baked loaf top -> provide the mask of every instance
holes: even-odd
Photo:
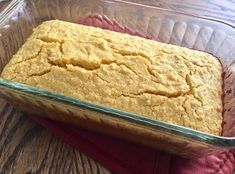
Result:
[[[220,62],[210,54],[189,49],[142,38],[96,28],[55,20],[51,20],[43,23],[35,29],[33,33],[6,66],[1,75],[3,78],[42,88],[65,95],[107,106],[126,111],[135,113],[159,120],[191,128],[213,134],[220,134],[222,121],[222,103],[221,99],[222,87],[222,81],[221,76],[222,70]]]

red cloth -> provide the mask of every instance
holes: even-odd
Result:
[[[41,117],[33,116],[29,116],[37,122],[41,124],[56,136],[62,139],[76,148],[85,153],[94,159],[98,161],[103,165],[108,168],[115,173],[120,174],[231,174],[234,169],[234,156],[232,152],[226,152],[219,154],[192,160],[186,159],[180,157],[156,150],[140,145],[134,143],[128,142],[114,138],[109,136],[103,135],[86,130],[76,126],[67,125],[67,124],[50,120]]]
[[[117,174],[169,174],[230,174],[233,172],[234,168],[235,159],[232,151],[192,160],[186,159],[173,155],[172,155],[146,147],[107,136],[85,130],[77,126],[73,126],[39,117],[33,116],[29,116],[32,118],[50,131],[55,135],[87,154]],[[90,16],[78,19],[77,23],[89,25],[107,29],[139,36],[151,39],[151,36],[142,33],[121,25],[117,21],[112,21],[103,16],[97,15],[90,15]]]

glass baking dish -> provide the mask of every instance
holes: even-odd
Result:
[[[235,107],[233,107],[234,97],[234,86],[235,76],[233,71],[235,59],[235,31],[234,27],[223,22],[212,19],[204,18],[180,13],[156,7],[124,1],[114,0],[53,0],[49,1],[45,0],[13,0],[10,4],[0,15],[0,73],[15,52],[18,50],[27,38],[32,33],[32,29],[44,21],[52,19],[58,19],[66,21],[73,22],[82,17],[93,14],[104,15],[112,21],[117,21],[121,24],[144,33],[161,42],[169,43],[207,52],[212,54],[219,58],[223,66],[224,71],[223,75],[224,79],[224,93],[223,97],[224,105],[224,111],[223,136],[216,136],[187,128],[151,119],[144,116],[133,114],[83,101],[44,90],[0,78],[0,96],[21,109],[26,111],[32,113],[52,119],[79,125],[89,129],[139,143],[186,157],[193,158],[208,155],[222,151],[231,149],[235,147],[235,126],[233,126],[233,114]]]

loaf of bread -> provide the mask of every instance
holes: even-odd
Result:
[[[98,104],[129,112],[134,113],[147,117],[179,125],[209,133],[219,135],[221,131],[222,117],[222,102],[221,98],[222,92],[222,70],[220,62],[213,56],[206,53],[142,38],[96,28],[55,20],[43,22],[37,27],[25,43],[13,57],[4,69],[1,76],[6,79],[15,81],[45,89],[65,95]]]

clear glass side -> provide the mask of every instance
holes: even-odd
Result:
[[[1,83],[6,83],[5,87],[0,85],[0,95],[16,106],[31,113],[38,114],[41,116],[45,116],[52,119],[74,124],[100,132],[136,142],[152,147],[190,158],[194,158],[212,154],[213,153],[217,153],[234,147],[234,139],[230,138],[224,138],[216,136],[209,136],[200,132],[177,126],[167,124],[167,123],[151,120],[147,118],[113,109],[64,96],[43,90],[9,81],[2,81],[0,78]]]
[[[18,1],[13,1],[10,8],[2,14],[0,21],[0,31],[1,35],[0,48],[0,72],[12,56],[18,49],[32,32],[32,29],[43,21],[51,19],[59,19],[67,21],[74,22],[77,18],[85,16],[93,13],[107,16],[110,20],[115,20],[122,24],[152,36],[152,38],[162,42],[180,45],[190,48],[205,51],[213,54],[220,59],[226,72],[225,75],[225,87],[226,91],[225,96],[225,123],[224,127],[227,131],[225,136],[232,136],[235,128],[231,122],[234,108],[233,105],[233,90],[234,86],[233,82],[234,77],[233,65],[235,52],[234,50],[235,32],[234,28],[223,23],[172,12],[154,7],[147,7],[140,4],[134,4],[129,2],[125,2],[106,0],[95,1],[89,0],[73,0],[65,1],[55,0],[51,1],[39,0],[22,0]],[[145,125],[145,127],[150,127],[154,124],[154,129],[158,130],[164,127],[164,131],[173,134],[177,134],[184,138],[195,139],[204,144],[211,144],[216,146],[235,147],[235,140],[232,138],[224,138],[207,134],[178,126],[164,123],[139,116],[135,116],[132,114],[119,111],[114,117],[120,117],[130,122],[135,122],[136,118],[139,125]],[[83,101],[67,98],[65,101],[63,96],[11,82],[0,79],[0,84],[5,90],[12,89],[26,93],[28,92],[34,95],[37,95],[71,105],[75,103],[79,104]],[[85,103],[83,106],[92,106],[97,112],[101,112],[99,106]],[[105,111],[107,115],[112,115],[110,108],[102,107],[102,111]]]

